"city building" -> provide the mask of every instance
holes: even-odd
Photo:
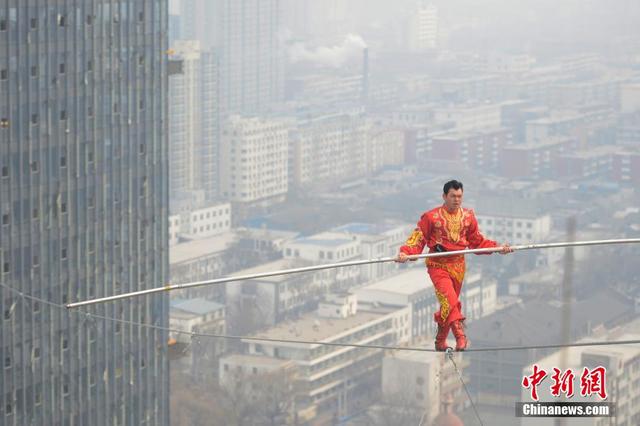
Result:
[[[553,136],[537,141],[514,145],[504,147],[500,156],[500,171],[502,176],[510,178],[523,177],[539,178],[546,177],[552,177],[554,162],[559,155],[576,150],[579,144],[572,138]]]
[[[129,1],[126,15],[120,13],[121,8],[105,2],[75,2],[43,0],[36,5],[25,1],[3,2],[0,18],[0,180],[0,283],[19,292],[62,304],[158,287],[168,279],[167,210],[168,167],[167,0]],[[46,304],[31,302],[3,288],[0,306],[2,314],[0,388],[0,425],[126,424],[169,425],[169,375],[166,331],[126,326],[121,323],[87,317]],[[168,325],[168,298],[159,296],[91,311],[125,320],[138,321],[163,327]]]
[[[431,89],[434,97],[445,102],[484,102],[488,100],[492,101],[501,99],[501,84],[503,79],[497,75],[488,75],[484,74],[463,78],[443,78],[431,80]],[[463,119],[457,123],[467,122],[467,124],[476,119],[470,117],[471,114],[484,114],[488,113],[486,117],[490,120],[489,127],[496,127],[495,117],[491,117],[495,112],[488,110],[482,111],[484,108],[478,107],[475,112],[468,110],[464,113],[465,117],[458,115],[458,118]],[[475,123],[472,127],[482,127],[482,123]],[[468,127],[457,130],[468,130]],[[447,121],[446,114],[443,118]]]
[[[174,245],[181,241],[189,241],[226,233],[231,230],[231,207],[230,203],[218,203],[191,210],[186,208],[179,213],[169,217],[169,233],[170,245]]]
[[[293,340],[304,340],[310,343],[290,343],[271,341],[244,340],[248,353],[293,361],[298,368],[299,377],[302,383],[299,414],[301,418],[311,418],[323,412],[328,412],[343,416],[352,411],[349,401],[368,395],[373,385],[380,384],[383,350],[375,348],[339,347],[320,345],[312,342],[332,342],[379,345],[395,345],[408,342],[410,338],[411,320],[408,307],[402,308],[359,306],[354,295],[337,294],[328,296],[317,313],[308,313],[295,320],[287,321],[253,336],[259,338]]]
[[[636,149],[629,149],[617,152],[613,157],[612,174],[613,179],[619,182],[636,186],[640,184],[640,150]]]
[[[560,178],[569,178],[583,180],[596,178],[607,179],[611,177],[613,170],[614,156],[621,151],[620,147],[612,146],[598,146],[561,154],[556,157],[554,167],[554,175]]]
[[[407,47],[410,51],[419,52],[436,48],[438,40],[438,9],[433,5],[420,2],[416,10],[410,15],[407,27],[406,42]]]
[[[467,334],[473,338],[474,347],[496,347],[530,345],[547,345],[553,343],[561,343],[563,338],[562,318],[564,309],[570,309],[570,333],[569,338],[572,342],[591,335],[593,331],[601,327],[609,329],[627,322],[635,315],[634,302],[614,291],[607,290],[592,294],[589,298],[571,303],[570,307],[558,302],[549,302],[538,299],[530,301],[525,304],[521,302],[507,307],[468,325]],[[522,391],[522,370],[537,360],[552,353],[553,349],[528,349],[520,351],[504,351],[469,353],[468,357],[470,361],[468,372],[470,379],[470,390],[479,404],[501,406],[512,404],[519,399]]]
[[[290,150],[289,178],[292,188],[306,188],[330,185],[365,176],[367,171],[366,150],[368,131],[368,125],[362,114],[333,114],[315,117],[308,120],[299,122],[296,131],[291,135]],[[357,157],[362,161],[352,161]]]
[[[217,59],[213,53],[203,50],[198,40],[176,40],[171,47],[171,60],[181,62],[181,72],[172,75],[169,81],[169,93],[171,101],[169,106],[170,200],[173,208],[188,202],[190,198],[197,197],[199,191],[208,203],[218,197],[218,187],[219,137],[220,125],[218,105],[218,76]]]
[[[459,132],[465,132],[488,128],[499,128],[501,124],[501,108],[500,104],[484,103],[468,104],[449,107],[438,107],[434,108],[434,117],[435,123],[445,124],[451,126],[451,129]]]
[[[294,318],[317,307],[318,301],[326,294],[332,291],[345,291],[362,281],[360,267],[352,266],[300,274],[294,274],[265,277],[226,284],[226,299],[233,330],[253,330],[266,325],[274,325],[286,319]],[[360,259],[361,255],[359,242],[351,239],[340,233],[323,233],[283,242],[282,249],[283,258],[238,271],[237,275],[252,275],[270,271],[309,266],[313,264],[341,262]]]
[[[227,346],[225,339],[201,339],[187,333],[206,333],[222,335],[227,331],[224,305],[200,298],[188,299],[173,298],[170,303],[170,316],[169,323],[171,329],[184,331],[185,333],[170,332],[170,346],[178,355],[172,363],[172,367],[179,365],[190,373],[192,377],[202,380],[206,377],[212,377],[217,378],[218,359]]]
[[[382,417],[381,412],[389,413],[392,417],[403,418],[407,411],[413,408],[421,421],[428,425],[437,425],[450,424],[434,421],[437,417],[447,412],[444,406],[449,405],[455,413],[464,411],[468,404],[468,398],[465,393],[462,384],[453,364],[439,354],[430,354],[413,351],[398,351],[387,353],[383,359],[382,372],[382,404],[378,405],[372,411]],[[469,378],[464,372],[469,364],[467,357],[459,355],[456,359],[457,368],[462,372],[465,384],[469,383]]]
[[[348,238],[355,239],[360,245],[360,252],[363,259],[371,259],[394,256],[399,252],[399,248],[405,243],[407,236],[407,225],[391,222],[383,222],[378,224],[362,223],[350,223],[335,228],[331,231],[333,232],[346,234]],[[363,281],[369,282],[381,279],[397,271],[398,267],[391,262],[365,265],[360,266],[360,275]]]
[[[222,196],[241,208],[238,213],[242,216],[242,209],[249,206],[268,205],[275,202],[283,201],[288,191],[288,156],[289,132],[288,127],[284,122],[258,118],[243,118],[239,116],[233,116],[223,125],[221,157],[220,163],[221,171],[221,188]]]
[[[431,282],[424,268],[417,266],[388,278],[366,285],[355,290],[358,300],[366,303],[402,307],[409,306],[412,326],[411,331],[411,339],[427,338],[434,335],[434,327],[433,314],[438,308]]]
[[[551,216],[543,210],[539,204],[533,199],[502,197],[487,195],[479,198],[476,212],[479,228],[485,237],[501,242],[508,242],[512,244],[528,244],[538,241],[543,241],[550,235],[552,227]]]
[[[498,127],[465,132],[452,131],[433,133],[426,153],[431,161],[441,160],[458,162],[464,164],[469,168],[487,171],[498,171],[500,164],[500,155],[504,147],[512,143],[512,133],[508,128]]]
[[[217,278],[234,271],[234,261],[229,255],[228,250],[237,240],[236,234],[231,231],[210,237],[180,243],[171,247],[170,254],[170,281],[175,284],[208,280]],[[201,297],[211,300],[224,301],[224,286],[205,286],[185,290],[190,298]]]

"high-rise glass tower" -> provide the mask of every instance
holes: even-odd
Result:
[[[0,284],[0,319],[0,425],[59,425],[168,424],[168,364],[165,332],[83,315],[27,299],[6,287],[59,304],[159,286],[165,283],[168,267],[167,246],[168,167],[167,162],[167,0],[0,0]],[[84,309],[95,314],[162,326],[168,324],[166,299],[151,296]]]

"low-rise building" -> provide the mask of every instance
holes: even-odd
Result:
[[[553,177],[552,173],[554,172],[553,165],[556,158],[560,155],[571,152],[578,147],[577,142],[573,139],[565,137],[559,137],[553,136],[538,141],[515,145],[505,146],[500,155],[500,172],[502,176],[509,178],[525,177],[530,178],[545,178]]]
[[[196,208],[184,208],[175,214],[169,216],[169,235],[170,245],[172,246],[184,241],[188,241],[210,237],[225,233],[231,230],[231,207],[230,203],[218,203]]]
[[[425,269],[417,265],[395,275],[359,288],[355,291],[360,301],[365,302],[391,306],[406,306],[410,308],[412,326],[411,331],[412,340],[422,337],[428,337],[433,336],[434,323],[433,314],[438,309],[431,281]]]
[[[354,295],[338,294],[327,298],[318,313],[305,314],[298,319],[281,323],[267,330],[257,333],[253,337],[271,339],[267,341],[244,340],[249,354],[260,355],[281,359],[291,360],[297,365],[299,377],[303,384],[300,400],[302,413],[333,412],[340,417],[352,411],[348,401],[359,395],[368,394],[372,387],[380,383],[383,350],[378,348],[321,345],[313,342],[356,344],[361,345],[397,345],[410,341],[411,317],[408,307],[394,308],[369,305],[365,307],[358,306]],[[301,340],[309,343],[296,343],[280,342],[277,340]]]
[[[543,240],[550,234],[552,227],[552,221],[550,215],[541,210],[535,200],[520,198],[516,199],[486,196],[478,199],[477,217],[479,228],[485,237],[501,242],[507,242],[511,244],[525,244]]]
[[[440,354],[411,351],[397,351],[386,354],[383,360],[382,373],[382,401],[381,408],[395,415],[405,417],[407,412],[411,413],[413,408],[424,425],[441,424],[432,422],[438,415],[443,413],[443,405],[447,403],[454,412],[463,412],[468,404],[468,399],[464,391],[463,386],[453,364]],[[463,356],[456,356],[456,366],[463,376],[466,385],[470,379],[464,373],[469,364],[467,357]]]
[[[560,303],[535,300],[525,303],[517,303],[469,324],[467,328],[467,333],[475,348],[483,348],[531,345],[547,345],[551,343],[561,343],[564,339],[562,326],[563,310],[570,309],[570,341],[574,341],[590,335],[599,327],[609,329],[627,322],[635,315],[634,302],[614,291],[607,290],[593,294],[590,298],[572,303],[570,307]],[[468,370],[470,378],[470,390],[479,404],[500,406],[509,405],[519,400],[521,393],[522,372],[524,368],[540,358],[551,354],[554,350],[541,348],[512,351],[484,351],[469,353],[470,366]]]
[[[193,299],[173,299],[170,303],[170,313],[169,324],[171,329],[184,331],[185,333],[170,332],[170,343],[172,347],[173,357],[182,367],[187,368],[194,377],[209,377],[213,374],[215,378],[218,366],[218,357],[225,351],[226,343],[224,339],[200,339],[187,333],[207,333],[223,335],[226,333],[226,315],[224,305],[199,298]]]
[[[334,228],[332,232],[344,234],[349,238],[359,242],[361,257],[365,259],[371,259],[394,256],[398,253],[399,249],[405,242],[407,235],[407,226],[403,224],[392,222],[384,222],[379,224],[359,223],[351,223]],[[389,262],[358,266],[360,269],[360,275],[363,281],[372,281],[381,279],[397,271],[397,265]]]
[[[172,246],[169,254],[170,272],[170,282],[177,284],[218,278],[229,272],[233,271],[233,262],[229,261],[227,249],[237,240],[236,234],[230,231],[223,234],[215,236],[182,243]],[[222,286],[209,286],[190,289],[187,292],[190,297],[202,297],[213,300],[224,301],[224,290]]]

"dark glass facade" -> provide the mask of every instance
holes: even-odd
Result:
[[[0,281],[4,285],[59,304],[165,285],[168,269],[167,222],[168,190],[167,141],[167,0],[0,0]],[[0,425],[61,425],[168,424],[168,360],[166,350],[166,332],[102,320],[37,303],[0,288],[1,335],[0,344]],[[161,326],[168,324],[168,306],[165,298],[154,296],[100,305],[83,310],[90,313]]]

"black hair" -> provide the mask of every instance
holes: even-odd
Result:
[[[449,190],[453,188],[455,190],[464,190],[463,187],[463,183],[459,181],[455,180],[450,180],[444,184],[443,191],[444,195],[448,194]]]

